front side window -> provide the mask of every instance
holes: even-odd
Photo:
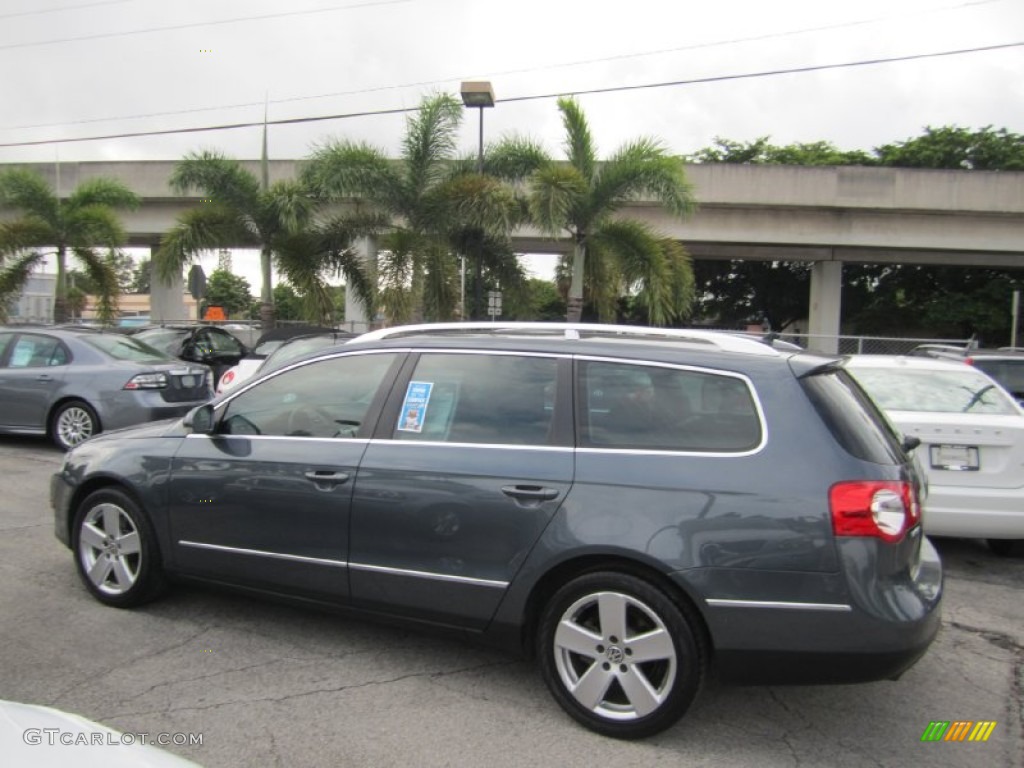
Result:
[[[392,354],[362,354],[317,361],[288,371],[260,383],[231,400],[220,422],[218,433],[238,435],[337,438],[355,437],[362,427],[374,398],[396,356]]]
[[[558,362],[555,358],[509,355],[427,353],[421,356],[404,394],[401,410],[393,434],[395,440],[483,444],[547,445],[551,431]]]
[[[736,453],[754,450],[762,440],[761,423],[749,385],[744,379],[728,375],[697,371],[601,361],[580,361],[577,397],[580,410],[578,422],[581,446],[595,448],[657,450],[708,453]]]
[[[11,368],[31,368],[63,365],[68,362],[68,356],[64,348],[56,338],[44,335],[30,334],[22,334],[13,347],[8,365]]]

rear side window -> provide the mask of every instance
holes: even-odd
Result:
[[[22,334],[13,347],[8,365],[11,368],[32,368],[54,366],[67,364],[69,359],[66,351],[56,338],[48,336],[32,334]]]
[[[513,355],[505,355],[426,353],[421,356],[406,390],[393,436],[395,440],[485,444],[548,445],[553,420],[558,361],[553,358]]]
[[[873,402],[846,372],[838,369],[831,369],[826,372],[816,374],[803,378],[801,382],[811,401],[836,439],[844,449],[855,457],[878,464],[898,464],[904,461],[899,441],[889,423]]]
[[[738,453],[753,450],[762,442],[762,427],[750,386],[745,379],[723,374],[622,363],[581,360],[579,364],[578,393],[580,446],[596,448],[660,450],[705,453]]]

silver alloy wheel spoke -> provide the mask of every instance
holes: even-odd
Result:
[[[132,588],[138,579],[142,555],[142,542],[133,520],[122,508],[112,503],[102,503],[91,509],[82,522],[79,534],[79,555],[84,570],[91,583],[99,590],[109,595],[119,595]]]
[[[599,613],[601,632],[606,639],[611,638],[621,641],[627,636],[627,619],[626,615],[627,599],[625,595],[614,593],[602,593],[598,596],[599,604]]]
[[[596,649],[603,642],[600,634],[594,633],[570,621],[563,619],[556,630],[555,639],[556,647],[584,656],[595,658],[599,655]]]
[[[638,666],[630,664],[626,672],[619,675],[618,680],[625,694],[637,715],[641,717],[651,713],[662,703],[663,699],[653,688]]]
[[[579,680],[578,684],[572,689],[573,696],[586,708],[592,710],[597,709],[603,700],[608,689],[615,678],[613,674],[603,669],[600,663],[594,662]]]
[[[73,407],[64,411],[58,419],[57,430],[63,443],[70,446],[74,446],[83,441],[92,435],[93,429],[91,417],[83,408]]]
[[[620,721],[642,718],[655,712],[668,698],[675,686],[677,671],[677,652],[670,632],[662,618],[643,602],[628,593],[601,591],[582,596],[566,609],[555,630],[552,642],[557,672],[565,687],[580,706],[599,716]]]
[[[628,647],[632,652],[630,660],[634,663],[665,660],[673,657],[674,649],[671,638],[666,630],[660,628],[628,639]]]

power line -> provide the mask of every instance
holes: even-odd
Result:
[[[776,39],[818,32],[830,31],[890,21],[897,18],[922,15],[920,13],[899,14],[856,20],[829,25],[708,42],[642,52],[627,53],[541,66],[513,69],[489,73],[488,78],[522,74],[660,55]],[[248,108],[264,104],[264,102],[247,102],[236,104],[139,114],[114,117],[90,118],[72,121],[6,126],[0,126],[0,130],[21,130],[151,118]],[[371,93],[409,88],[443,85],[464,78],[454,75],[450,77],[416,82],[270,100],[270,104],[281,104]],[[927,9],[923,13],[934,13],[1002,2],[1006,0],[970,0],[966,2]],[[132,0],[113,0],[118,3]]]
[[[121,37],[167,31],[175,31],[200,27],[224,25],[242,22],[258,21],[304,15],[310,15],[366,8],[410,3],[415,0],[368,0],[365,2],[344,6],[296,11],[202,22],[191,23],[118,32],[98,33],[84,36],[0,45],[0,51],[65,43]]]
[[[1024,41],[979,47],[830,64],[813,65],[755,72],[632,85],[613,86],[583,90],[554,92],[496,99],[496,103],[510,103],[549,99],[567,95],[590,95],[751,79],[885,64],[1004,50],[1024,46]],[[285,119],[261,120],[210,126],[131,132],[84,137],[0,143],[0,148],[6,148],[69,143],[230,130],[268,125],[288,125],[386,115],[401,114],[416,111],[419,107],[398,108]]]
[[[46,14],[68,10],[72,11],[100,6],[118,4],[122,4],[136,1],[134,0],[100,0],[102,1],[78,5],[57,7],[10,13],[0,15],[0,19],[4,19]]]

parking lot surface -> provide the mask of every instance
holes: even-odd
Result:
[[[0,698],[72,711],[129,734],[201,734],[202,744],[167,748],[204,766],[589,766],[603,764],[772,768],[776,766],[976,766],[1016,768],[1024,764],[1024,560],[993,557],[979,541],[938,540],[947,573],[943,628],[928,654],[899,681],[852,686],[794,687],[726,687],[711,680],[685,719],[664,733],[642,742],[617,742],[589,732],[572,722],[549,696],[534,665],[460,640],[277,603],[212,588],[178,587],[162,600],[131,612],[104,607],[91,598],[77,578],[70,553],[53,537],[47,485],[63,456],[41,439],[0,438],[0,604],[4,641],[0,646]],[[987,742],[921,741],[932,721],[996,721]]]

